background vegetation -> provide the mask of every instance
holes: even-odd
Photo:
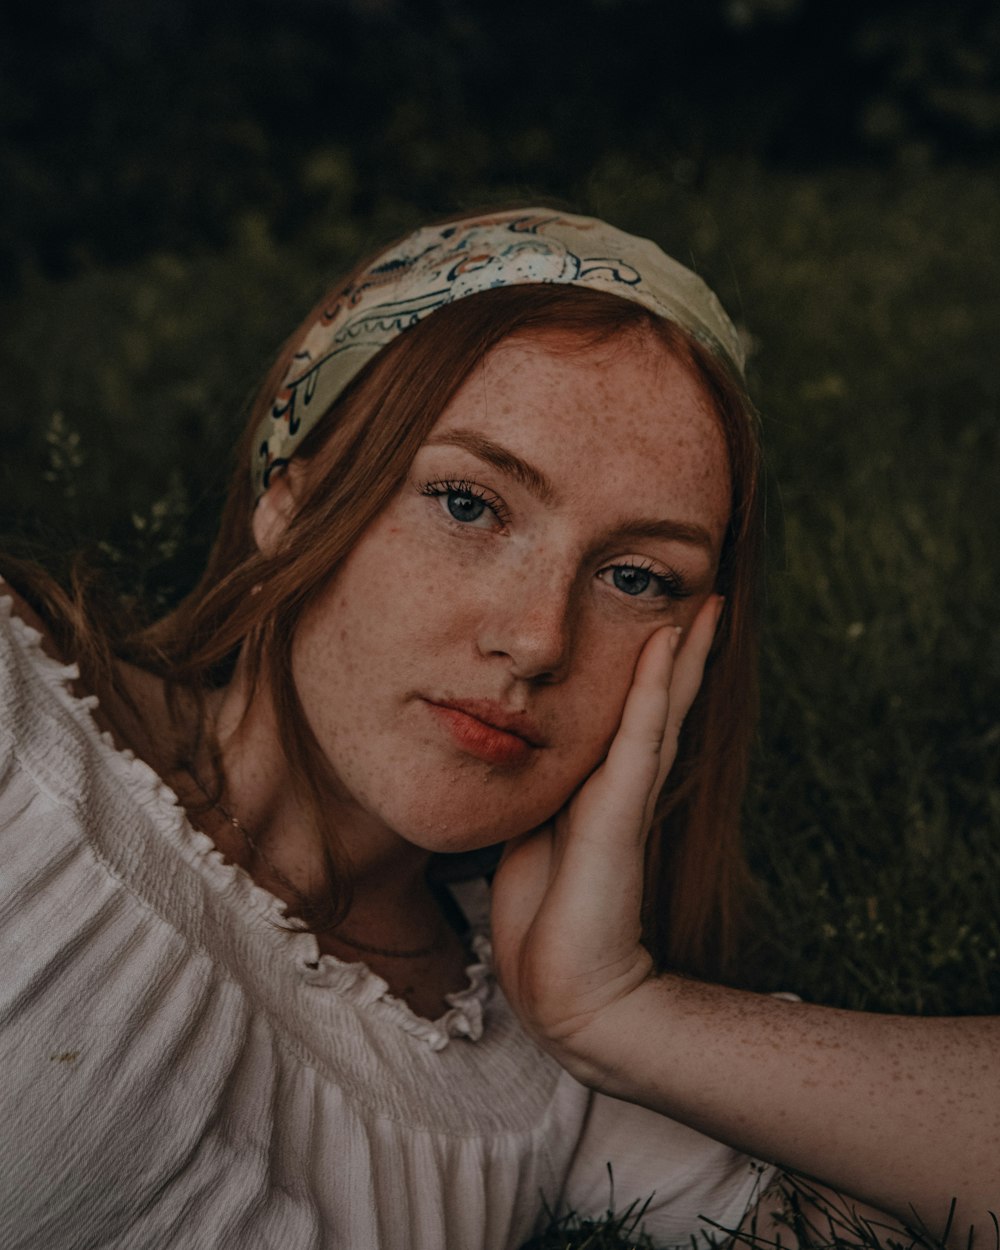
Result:
[[[996,573],[1000,252],[996,203],[1000,125],[1000,19],[994,5],[799,0],[576,0],[571,14],[560,4],[314,0],[65,1],[21,11],[0,40],[0,372],[0,531],[6,543],[57,552],[89,544],[129,592],[162,607],[188,584],[209,540],[240,409],[273,350],[331,276],[367,247],[430,215],[501,198],[560,200],[652,237],[701,272],[723,297],[752,344],[751,371],[769,449],[771,542],[761,739],[747,827],[770,936],[756,948],[757,984],[854,1007],[934,1013],[1000,1011],[1000,601]]]

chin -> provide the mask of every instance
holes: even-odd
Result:
[[[380,813],[386,824],[408,842],[433,853],[456,854],[479,850],[508,840],[534,829],[549,819],[565,800],[525,803],[512,798],[507,801],[486,789],[464,795],[460,789],[450,786],[436,796],[425,791],[408,796],[397,794],[393,803],[382,807]]]
[[[396,832],[408,842],[430,852],[446,854],[462,854],[505,842],[538,826],[544,820],[543,816],[513,823],[508,819],[490,818],[485,820],[481,809],[476,813],[449,812],[444,814],[438,812],[432,817],[419,813],[393,824]]]

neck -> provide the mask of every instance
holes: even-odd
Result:
[[[210,705],[225,781],[222,804],[248,835],[246,860],[261,859],[261,864],[245,863],[260,879],[271,876],[266,885],[272,889],[283,880],[302,894],[312,894],[324,884],[327,868],[323,848],[310,806],[292,774],[281,748],[278,721],[271,698],[262,690],[251,702],[239,668],[231,685],[217,695]],[[324,820],[333,831],[351,877],[352,903],[346,930],[399,929],[425,928],[427,915],[438,913],[425,879],[429,853],[408,842],[340,791],[331,789],[323,803]]]

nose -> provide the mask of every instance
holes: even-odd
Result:
[[[526,561],[511,569],[507,575],[493,584],[490,600],[481,614],[478,645],[481,655],[506,657],[512,675],[524,680],[556,682],[563,678],[568,668],[572,644],[575,583],[572,574],[558,574],[550,560]]]

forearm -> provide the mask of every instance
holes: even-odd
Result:
[[[952,1197],[957,1199],[955,1228],[993,1228],[987,1211],[1000,1209],[1000,1021],[996,1018],[926,1019],[837,1011],[665,976],[648,980],[625,1001],[557,1049],[558,1057],[582,1080],[616,1096],[648,1106],[761,1158],[779,1161],[905,1220],[913,1220],[913,1207],[933,1232],[942,1229]]]

